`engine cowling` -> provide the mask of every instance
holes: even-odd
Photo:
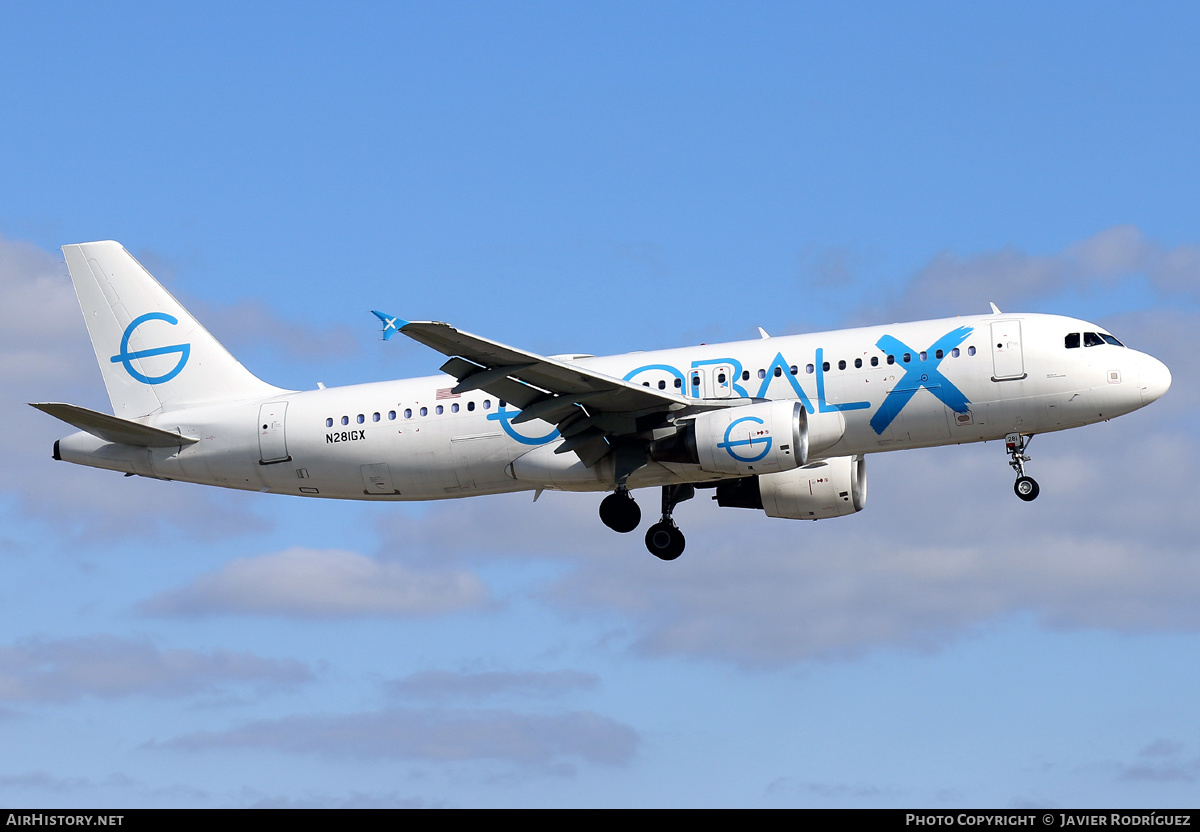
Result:
[[[792,519],[824,519],[852,514],[864,509],[867,493],[865,458],[861,456],[843,456],[819,461],[791,470],[721,483],[717,488],[717,505],[761,509],[769,516]]]
[[[705,471],[741,475],[763,474],[791,470],[803,464],[807,458],[808,435],[804,408],[798,401],[780,400],[742,407],[725,408],[700,414],[694,419],[691,428],[698,465]]]
[[[694,464],[709,472],[748,476],[786,471],[806,464],[810,455],[826,451],[840,441],[845,431],[845,419],[839,410],[810,415],[804,406],[794,400],[778,400],[705,412],[684,423],[679,433],[650,444],[650,458],[656,461]]]

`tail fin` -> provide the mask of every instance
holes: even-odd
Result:
[[[106,241],[62,246],[63,250],[115,415],[128,419],[201,403],[267,397],[281,391],[252,375],[167,292],[118,242]]]

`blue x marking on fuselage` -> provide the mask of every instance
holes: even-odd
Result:
[[[870,420],[870,425],[877,435],[881,435],[899,414],[920,388],[924,387],[944,404],[956,413],[968,412],[970,402],[962,392],[937,369],[941,362],[972,333],[973,328],[964,326],[955,329],[935,341],[924,353],[925,359],[921,360],[922,353],[909,347],[891,335],[883,335],[875,345],[887,354],[899,356],[906,354],[913,356],[903,375]],[[942,357],[936,357],[940,350]]]

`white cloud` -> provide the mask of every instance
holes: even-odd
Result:
[[[1180,743],[1161,738],[1140,749],[1135,762],[1128,764],[1123,764],[1118,767],[1118,779],[1133,781],[1178,782],[1194,783],[1200,778],[1200,757],[1184,754],[1184,746]]]
[[[940,315],[985,313],[987,300],[996,302],[1002,309],[1028,305],[1038,300],[1069,290],[1084,292],[1116,286],[1123,278],[1144,276],[1159,293],[1195,299],[1200,295],[1200,246],[1187,245],[1170,247],[1148,238],[1137,227],[1125,225],[1108,228],[1085,240],[1066,246],[1062,251],[1047,255],[1030,254],[1011,246],[995,251],[965,256],[947,250],[936,255],[912,277],[900,293],[881,305],[860,309],[855,320],[873,324],[885,319],[919,319]]]
[[[417,570],[395,563],[383,563],[353,552],[295,547],[278,553],[235,560],[218,571],[199,577],[188,587],[158,595],[143,606],[150,614],[188,616],[231,613],[281,615],[308,618],[341,618],[361,616],[431,616],[481,607],[488,603],[488,589],[476,575],[462,570]]]
[[[71,702],[87,696],[114,698],[138,695],[161,697],[176,697],[219,690],[229,685],[294,685],[311,679],[311,673],[301,662],[261,658],[250,653],[219,650],[204,652],[187,649],[160,649],[148,643],[109,636],[96,636],[57,640],[31,639],[0,648],[0,700],[15,702]]]
[[[193,750],[232,748],[259,748],[291,753],[355,759],[418,759],[437,761],[495,760],[540,767],[561,763],[573,758],[610,765],[621,765],[630,762],[638,744],[638,734],[625,724],[594,713],[582,711],[559,714],[524,714],[503,710],[391,709],[374,712],[332,716],[298,716],[254,722],[228,731],[207,731],[182,735],[160,744],[166,747]]]
[[[496,672],[462,673],[435,670],[415,673],[387,684],[388,691],[399,696],[435,700],[460,697],[465,698],[480,698],[509,693],[540,696],[560,694],[597,687],[600,679],[594,674],[568,670],[548,672]]]

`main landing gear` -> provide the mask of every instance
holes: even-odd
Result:
[[[621,485],[616,492],[612,493],[601,502],[599,511],[602,522],[611,529],[620,533],[627,533],[636,529],[640,522],[641,516],[641,510],[629,493],[626,486]]]
[[[1010,457],[1010,465],[1018,475],[1014,485],[1014,490],[1018,498],[1027,502],[1036,499],[1040,492],[1040,487],[1034,479],[1025,474],[1024,464],[1032,459],[1024,453],[1033,436],[1026,438],[1019,433],[1010,433],[1005,437],[1006,450]]]
[[[645,539],[647,549],[661,560],[674,560],[681,555],[685,547],[685,537],[673,521],[672,514],[677,504],[693,497],[696,489],[690,483],[662,487],[662,515],[660,520],[648,529]],[[625,486],[621,485],[618,490],[604,499],[600,506],[600,516],[603,523],[614,531],[626,533],[635,529],[640,522],[641,511]]]
[[[676,525],[672,517],[673,510],[678,503],[692,498],[695,492],[694,485],[686,483],[662,487],[662,516],[659,522],[650,527],[645,538],[647,549],[657,557],[663,560],[674,560],[681,555],[685,547],[685,537]]]

